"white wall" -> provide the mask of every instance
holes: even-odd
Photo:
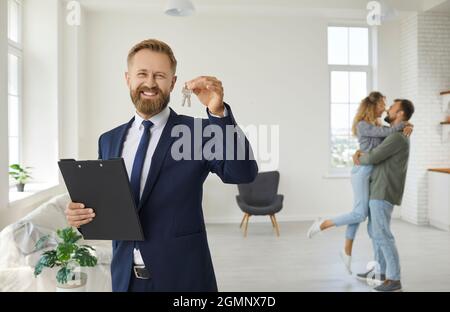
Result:
[[[89,31],[83,47],[87,52],[87,70],[83,80],[86,86],[85,99],[80,110],[80,158],[93,158],[97,157],[97,138],[101,133],[127,121],[132,117],[133,109],[123,77],[127,52],[138,41],[148,38],[159,38],[171,45],[179,62],[178,72],[179,82],[172,96],[171,106],[179,113],[205,117],[203,107],[197,102],[189,109],[180,107],[180,86],[185,81],[199,75],[214,75],[223,80],[226,94],[225,99],[231,104],[237,120],[241,125],[258,124],[280,124],[280,164],[281,180],[279,192],[285,195],[285,207],[278,218],[286,220],[311,219],[319,215],[332,215],[348,211],[351,207],[352,196],[349,179],[324,179],[328,169],[328,158],[329,108],[326,29],[328,20],[324,18],[301,16],[270,16],[218,15],[200,14],[190,18],[174,18],[143,12],[134,12],[127,10],[122,12],[91,12],[84,16],[84,25]],[[210,177],[205,185],[204,204],[206,218],[210,221],[239,221],[242,215],[235,203],[236,186],[223,185],[217,177]],[[397,46],[395,26],[380,32],[388,37],[380,39],[381,52],[380,70],[383,80],[379,85],[394,97],[398,95],[397,69],[391,71],[393,64],[399,64],[397,51],[390,53],[391,45]]]
[[[27,143],[23,145],[22,158],[25,165],[33,167],[33,175],[35,182],[57,182],[58,130],[58,13],[59,4],[57,0],[26,0],[24,4],[24,26],[23,37],[24,41],[23,64],[23,107],[22,121],[23,141]]]
[[[80,104],[84,102],[84,97],[85,93],[83,87],[83,71],[86,65],[82,57],[86,52],[84,48],[84,35],[86,28],[86,24],[81,20],[81,25],[69,25],[62,16],[60,25],[62,35],[61,56],[63,65],[61,86],[62,90],[60,99],[59,112],[60,123],[59,158],[64,159],[70,158],[79,159],[80,131],[80,126],[81,122],[80,115],[80,110],[86,106]],[[64,17],[68,12],[64,5],[61,9]],[[84,14],[82,9],[81,15],[83,18]]]
[[[387,105],[391,104],[393,100],[402,96],[400,90],[401,79],[400,72],[400,44],[399,44],[401,35],[400,28],[400,19],[383,23],[378,29],[379,44],[377,49],[379,58],[378,71],[378,89],[387,96]]]

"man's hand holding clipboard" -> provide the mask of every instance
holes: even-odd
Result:
[[[78,203],[70,202],[65,212],[69,224],[74,227],[78,228],[82,225],[88,224],[88,223],[92,222],[95,217],[95,213],[93,209],[94,208],[89,208],[85,207],[85,205],[81,203]]]

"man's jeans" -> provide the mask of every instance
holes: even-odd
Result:
[[[379,264],[379,273],[386,274],[386,279],[390,280],[399,281],[400,279],[400,268],[399,257],[394,238],[390,228],[391,218],[393,207],[392,203],[382,200],[369,200],[369,213],[368,232],[373,244],[375,261]]]

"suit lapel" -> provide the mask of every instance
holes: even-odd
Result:
[[[168,151],[172,145],[173,141],[177,138],[171,136],[172,129],[178,122],[178,115],[170,108],[170,115],[167,123],[164,128],[157,146],[152,158],[150,170],[147,179],[141,199],[139,204],[138,211],[140,210],[149,197],[156,181],[157,181],[160,171],[162,165]]]
[[[110,158],[120,158],[122,153],[124,143],[129,129],[132,125],[135,119],[135,117],[133,117],[128,123],[119,128],[119,131],[115,134],[113,140],[112,138],[112,143],[113,145],[111,150],[111,154],[112,153]]]

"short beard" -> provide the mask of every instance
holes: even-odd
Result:
[[[165,94],[161,89],[157,88],[152,88],[152,89],[145,87],[141,87],[134,91],[130,89],[130,96],[133,103],[137,111],[147,116],[152,116],[156,115],[165,109],[168,105],[170,101],[170,94]],[[158,97],[153,100],[145,100],[141,98],[141,91],[150,92],[158,92]]]

